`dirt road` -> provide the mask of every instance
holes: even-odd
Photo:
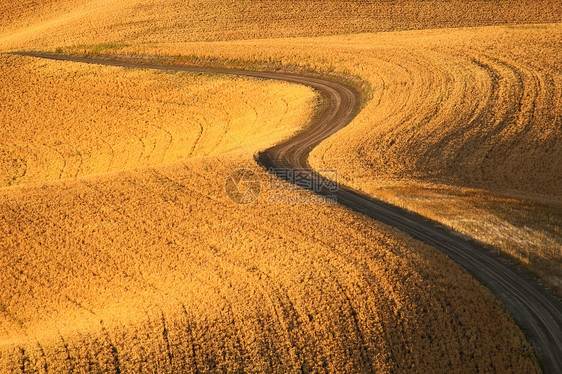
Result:
[[[326,187],[318,188],[315,192],[336,197],[338,202],[350,208],[403,231],[415,238],[440,250],[462,266],[493,293],[504,305],[521,327],[534,348],[546,373],[562,373],[562,305],[558,298],[521,270],[477,243],[464,239],[458,234],[418,215],[367,196],[340,185],[337,191],[330,191]],[[308,168],[307,158],[311,150],[322,141],[349,123],[359,111],[358,94],[351,88],[343,84],[323,79],[292,74],[197,67],[163,66],[133,62],[78,57],[32,52],[23,52],[17,54],[35,57],[96,64],[152,69],[232,74],[267,79],[275,79],[307,85],[317,90],[323,98],[324,103],[308,128],[293,137],[257,155],[255,160],[268,170],[274,169],[278,170],[299,168]],[[313,171],[309,171],[304,179],[300,179],[298,184],[304,187],[311,185],[306,178],[322,178]],[[283,172],[279,176],[288,174]]]

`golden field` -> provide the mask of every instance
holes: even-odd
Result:
[[[0,333],[0,372],[134,371],[346,371],[375,370],[380,372],[482,368],[493,370],[538,371],[537,361],[521,332],[493,297],[465,272],[442,255],[394,230],[334,206],[270,204],[269,196],[280,191],[266,191],[270,179],[245,151],[204,141],[211,154],[126,170],[97,173],[90,168],[78,176],[42,174],[49,182],[19,183],[0,189],[1,306]],[[114,129],[99,135],[107,142],[124,143],[139,129],[134,122],[147,123],[135,103],[145,103],[163,119],[185,110],[182,124],[189,124],[194,109],[183,98],[167,94],[164,101],[155,99],[170,84],[156,73],[118,68],[101,68],[72,63],[56,63],[29,58],[7,57],[6,65],[17,64],[29,79],[24,87],[15,72],[13,82],[32,94],[26,107],[45,103],[49,121],[29,120],[25,124],[47,139],[51,129],[62,126],[58,136],[68,147],[88,144],[77,141],[98,129]],[[273,95],[259,105],[258,96],[219,121],[242,139],[250,152],[277,142],[304,126],[315,99],[309,89],[273,82],[252,90],[252,94]],[[257,82],[247,79],[173,74],[191,91],[208,99],[235,101],[240,89]],[[224,183],[229,173],[238,168],[253,169],[263,181],[264,191],[257,203],[246,206],[235,205],[224,194]],[[69,107],[69,101],[51,99],[53,91],[75,96],[78,107]],[[84,127],[88,104],[93,106],[89,115],[100,116],[99,127]],[[198,118],[207,132],[218,126],[208,116]],[[128,123],[114,122],[113,107],[117,106]],[[15,129],[4,136],[32,137],[33,133]],[[13,107],[4,106],[3,116],[20,115]],[[105,156],[98,148],[88,148],[91,158]],[[298,194],[313,202],[309,193],[280,190],[284,194]],[[272,119],[284,120],[283,126],[272,132]],[[267,105],[268,115],[250,116]],[[199,133],[182,125],[186,137]],[[296,92],[288,114],[284,104]],[[251,125],[231,118],[252,118]],[[39,90],[55,84],[58,90]]]
[[[180,159],[216,154],[243,146],[250,154],[273,137],[287,137],[307,122],[311,115],[315,104],[313,91],[305,87],[278,82],[231,77],[178,73],[174,74],[112,67],[90,66],[68,62],[58,62],[18,56],[0,57],[0,67],[5,80],[0,89],[0,95],[4,98],[0,118],[3,125],[0,129],[0,187],[26,183],[60,179],[176,161]]]
[[[264,191],[269,177],[243,151],[98,176],[34,185],[22,185],[0,191],[0,222],[2,257],[2,306],[0,358],[1,371],[112,371],[281,371],[355,372],[488,371],[537,372],[537,363],[522,334],[489,292],[443,255],[387,227],[341,208],[325,205],[270,205],[266,190],[254,204],[243,206],[232,203],[224,194],[224,180],[233,169],[244,167],[255,171],[264,181]]]
[[[222,371],[330,372],[539,372],[539,364],[520,330],[489,292],[446,256],[398,231],[337,206],[271,204],[267,189],[254,204],[240,206],[225,197],[225,181],[232,170],[246,168],[256,172],[266,189],[271,178],[253,162],[251,155],[301,130],[313,114],[317,96],[308,88],[277,82],[220,76],[147,71],[0,55],[2,105],[0,109],[0,350],[0,372],[199,372]],[[386,1],[191,1],[188,6],[179,1],[43,0],[0,4],[0,51],[35,48],[66,53],[114,55],[124,58],[161,55],[167,63],[313,71],[351,81],[363,90],[363,110],[351,124],[313,150],[310,161],[315,168],[336,168],[340,182],[437,220],[514,257],[560,292],[562,264],[560,222],[561,96],[560,55],[562,5],[553,1]],[[310,193],[282,191],[312,202]]]
[[[552,24],[416,31],[309,38],[237,41],[206,43],[140,44],[103,52],[116,55],[126,54],[186,56],[185,63],[193,62],[192,56],[198,56],[198,63],[258,69],[283,66],[295,67],[363,80],[367,99],[363,109],[352,123],[312,151],[310,161],[312,166],[319,169],[337,169],[340,182],[439,221],[506,254],[520,263],[558,291],[562,293],[562,261],[560,228],[562,142],[561,109],[562,82],[559,72],[562,25]],[[89,48],[76,47],[63,50],[75,53],[92,52]],[[173,63],[182,63],[183,57],[172,57]]]
[[[257,1],[241,0],[192,0],[188,2],[176,0],[41,0],[37,1],[25,0],[17,2],[4,2],[0,7],[0,48],[43,47],[66,45],[99,43],[172,42],[230,40],[361,33],[396,30],[478,26],[512,23],[558,22],[562,13],[562,3],[550,0],[498,0],[492,1],[470,0],[348,0],[261,0]]]

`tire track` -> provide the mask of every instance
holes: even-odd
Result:
[[[521,326],[540,360],[545,372],[562,373],[562,307],[560,301],[541,285],[514,265],[508,263],[479,244],[462,238],[457,233],[419,215],[362,194],[348,187],[342,186],[335,193],[323,187],[314,192],[324,196],[336,195],[338,202],[349,208],[404,231],[414,238],[432,246],[444,253],[462,266],[497,297]],[[19,55],[65,61],[149,69],[231,74],[266,79],[273,79],[306,85],[316,90],[325,100],[309,127],[292,137],[254,156],[260,165],[269,170],[278,169],[310,168],[307,161],[310,151],[322,141],[348,124],[359,111],[359,94],[349,86],[315,77],[281,73],[198,67],[168,66],[95,58],[86,58],[34,52],[18,52]],[[300,181],[287,180],[306,189],[312,180],[326,180],[311,169]]]

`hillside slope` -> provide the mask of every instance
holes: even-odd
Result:
[[[273,138],[285,138],[305,124],[312,115],[315,102],[314,92],[306,87],[278,82],[219,76],[206,76],[184,73],[173,74],[158,72],[49,61],[17,56],[0,56],[0,67],[4,81],[0,89],[0,95],[4,98],[0,118],[0,187],[80,176],[176,161],[180,159],[223,153],[243,145],[250,154]]]
[[[2,310],[0,337],[0,370],[4,372],[44,372],[209,371],[346,372],[491,371],[538,372],[538,365],[522,334],[491,294],[448,258],[394,230],[333,205],[274,204],[270,196],[300,194],[302,201],[314,202],[310,193],[268,188],[270,177],[243,152],[202,158],[108,175],[54,182],[40,186],[19,186],[0,190],[0,260],[4,271],[0,273]],[[264,192],[254,204],[243,206],[232,203],[224,194],[224,181],[234,169],[242,167],[252,170],[263,180]]]
[[[466,27],[512,23],[556,22],[561,20],[562,3],[549,0],[516,1],[512,0],[482,1],[478,0],[432,0],[428,1],[406,0],[353,0],[349,1],[329,0],[302,1],[298,0],[261,0],[257,1],[237,0],[218,1],[208,0],[192,0],[188,2],[173,0],[106,0],[102,1],[80,0],[41,1],[7,2],[0,6],[0,14],[7,15],[0,19],[0,48],[23,48],[98,43],[176,42],[226,40],[311,36],[450,27]]]
[[[3,99],[0,116],[5,126],[1,136],[3,181],[0,202],[0,372],[196,372],[200,371],[357,372],[540,372],[539,364],[519,328],[486,289],[445,256],[393,229],[275,181],[255,164],[251,154],[301,129],[313,108],[314,94],[308,89],[278,83],[212,76],[174,75],[211,113],[199,113],[166,74],[2,56]],[[559,201],[558,181],[560,76],[557,72],[561,25],[540,25],[376,33],[386,30],[474,26],[491,24],[560,21],[561,4],[553,1],[367,1],[176,1],[58,1],[42,0],[0,4],[0,50],[42,48],[59,52],[164,55],[175,61],[261,68],[297,66],[368,83],[365,108],[349,128],[318,147],[310,161],[317,167],[337,168],[339,181],[413,209],[425,198],[439,208],[436,218],[519,258],[555,286],[559,280],[559,209],[543,217],[533,210],[539,197],[549,213]],[[258,200],[250,205],[235,205],[224,192],[230,174],[240,168],[250,169],[264,187]],[[33,177],[20,178],[17,160],[42,156]],[[215,115],[250,152],[242,152],[214,124]],[[514,197],[490,200],[494,193],[515,193],[533,202],[530,210]],[[51,154],[13,145],[33,145],[34,137],[57,151]],[[496,214],[489,200],[506,210],[495,222],[484,214]],[[202,128],[210,134],[191,149]],[[488,153],[492,160],[484,170],[477,167]],[[167,132],[175,131],[183,141],[168,141]],[[486,139],[492,134],[500,144],[496,151]],[[96,138],[112,144],[111,150],[97,145]],[[516,150],[509,160],[501,156],[507,148]],[[100,127],[90,126],[84,118],[95,118]],[[280,203],[286,195],[300,204]],[[89,161],[77,161],[79,154],[89,154]],[[455,224],[446,221],[447,211],[456,218]],[[465,206],[458,208],[458,190]],[[144,139],[153,151],[145,154]],[[477,191],[466,199],[466,188]],[[303,36],[345,34],[318,38]]]
[[[562,135],[560,131],[562,82],[558,71],[562,33],[562,24],[415,31],[324,37],[204,43],[167,43],[130,46],[104,53],[123,54],[186,56],[185,63],[194,63],[188,56],[199,56],[197,63],[261,69],[284,66],[300,66],[310,70],[362,79],[370,86],[365,92],[369,98],[358,117],[347,127],[323,143],[311,153],[310,162],[317,169],[337,169],[340,181],[355,188],[428,216],[510,255],[560,292],[562,288],[562,237],[560,230],[561,183]],[[68,52],[84,52],[85,48],[68,48]]]

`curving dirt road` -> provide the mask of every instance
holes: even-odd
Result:
[[[465,268],[500,300],[518,323],[533,346],[545,372],[552,373],[562,373],[562,306],[558,298],[515,266],[476,243],[463,239],[455,232],[413,213],[364,195],[344,186],[340,186],[335,193],[323,187],[315,192],[336,197],[338,202],[348,207],[401,230],[415,238],[438,249]],[[311,150],[322,141],[349,123],[359,111],[358,93],[346,85],[318,78],[291,74],[197,67],[165,66],[124,61],[88,58],[31,52],[22,52],[17,54],[27,56],[95,64],[153,69],[232,74],[268,79],[275,79],[307,85],[318,91],[323,99],[324,103],[308,128],[289,139],[256,155],[256,161],[268,170],[299,169],[309,169],[307,159]],[[309,180],[305,178],[298,181],[288,180],[304,187],[310,186]],[[323,178],[310,169],[305,176],[309,178]],[[281,171],[279,176],[288,174]]]

